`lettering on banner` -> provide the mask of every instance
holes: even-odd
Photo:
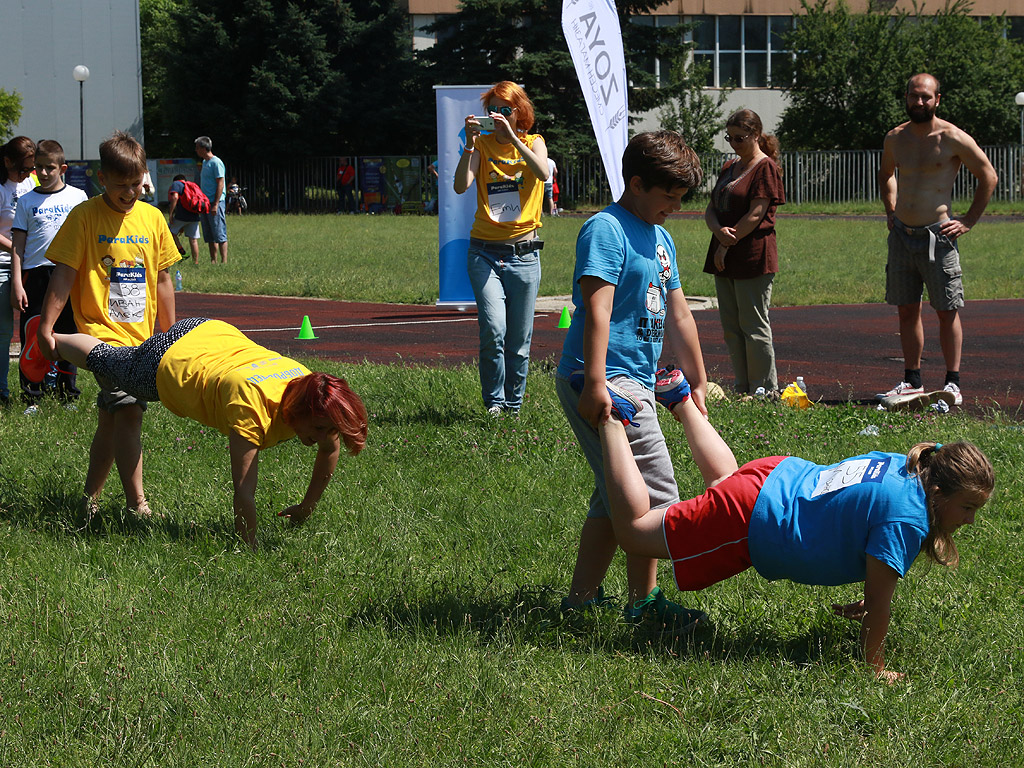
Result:
[[[592,91],[600,94],[601,99],[599,103],[602,115],[609,108],[613,95],[618,95],[620,86],[616,75],[612,70],[612,58],[606,49],[606,44],[597,18],[597,14],[591,11],[580,16],[573,27],[578,39],[586,45],[579,50],[585,61],[590,86]],[[619,109],[611,118],[610,127],[617,125],[623,118],[623,110]]]

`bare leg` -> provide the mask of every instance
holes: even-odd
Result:
[[[94,347],[103,342],[86,334],[67,334],[55,333],[54,337],[58,352],[63,359],[80,368],[88,368],[86,364],[88,355]]]
[[[189,245],[192,258],[194,264],[197,265],[199,264],[199,243],[198,239],[194,238],[189,238]]]
[[[706,487],[713,487],[736,471],[738,467],[732,451],[708,420],[704,417],[690,398],[673,408],[673,415],[683,426],[692,456],[699,469]]]
[[[599,426],[604,462],[605,477],[611,511],[612,523],[618,543],[628,553],[650,558],[663,558],[669,556],[661,530],[661,523],[664,517],[664,509],[652,510],[646,484],[637,466],[623,426],[618,420],[610,419]]]
[[[898,310],[901,343],[906,369],[911,370],[921,369],[921,361],[924,345],[924,331],[921,316],[921,302],[915,304],[899,305]]]
[[[220,262],[223,264],[227,263],[228,252],[227,254],[228,246],[227,241],[217,244],[218,249],[220,257]]]
[[[657,558],[666,556],[661,553],[651,557],[626,552],[626,566],[628,590],[628,605],[632,606],[646,598],[657,585]],[[659,532],[665,508],[650,511],[650,516],[657,524]]]
[[[216,263],[217,257],[217,243],[208,243],[209,252],[212,263]]]
[[[947,311],[936,311],[939,322],[940,341],[947,371],[959,372],[961,360],[962,334],[962,329],[958,311],[954,309]]]
[[[142,478],[142,449],[141,438],[143,411],[137,404],[118,409],[113,416],[114,422],[114,456],[125,495],[127,506],[132,509],[139,509],[146,506]]]
[[[114,463],[114,449],[113,442],[114,420],[113,414],[101,409],[98,413],[98,426],[90,447],[90,459],[85,484],[85,494],[91,499],[96,500],[101,493],[110,471]]]
[[[569,601],[576,606],[583,603],[597,595],[597,588],[601,583],[609,567],[618,546],[610,518],[589,518],[585,520],[581,533],[577,557],[569,593]]]

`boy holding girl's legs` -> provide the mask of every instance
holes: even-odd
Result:
[[[183,232],[189,241],[190,251],[194,265],[199,264],[199,250],[200,214],[187,210],[184,206],[179,204],[179,197],[184,189],[185,175],[179,174],[174,177],[168,193],[168,200],[169,204],[168,215],[169,228],[178,252],[184,256],[185,252],[178,239],[178,234]]]
[[[174,286],[167,269],[180,259],[162,214],[152,206],[135,204],[141,195],[146,166],[145,150],[131,136],[119,131],[100,145],[101,170],[98,177],[106,192],[72,209],[50,246],[48,256],[56,265],[45,296],[36,340],[47,359],[56,359],[57,351],[53,335],[55,323],[70,296],[78,330],[116,346],[138,346],[153,333],[157,312],[164,331],[175,323]],[[85,487],[87,514],[95,513],[97,500],[112,466],[116,462],[129,507],[141,514],[149,514],[142,483],[141,428],[145,404],[120,390],[109,389],[101,380],[98,401],[98,427],[92,443]]]
[[[664,340],[690,382],[694,404],[705,415],[704,396],[707,383],[696,326],[681,288],[672,239],[662,226],[668,215],[679,209],[682,196],[702,180],[698,158],[677,133],[661,131],[634,136],[623,154],[623,171],[626,189],[620,200],[588,220],[578,237],[573,292],[576,309],[559,364],[556,391],[570,424],[595,475],[595,485],[581,539],[569,594],[563,601],[563,608],[575,608],[601,601],[600,586],[618,545],[611,523],[598,426],[609,417],[612,407],[609,383],[640,404],[627,432],[654,506],[666,507],[679,499],[673,469],[655,409],[654,388]],[[657,559],[627,555],[628,618],[650,617],[669,626],[689,626],[699,614],[666,601],[656,586]]]
[[[26,326],[30,318],[40,314],[48,283],[55,266],[46,256],[49,245],[71,210],[89,198],[82,190],[66,185],[62,178],[67,169],[63,147],[55,140],[42,140],[37,146],[34,165],[40,186],[20,197],[12,228],[12,305],[21,311],[21,339],[26,340]],[[55,374],[56,394],[60,400],[66,403],[76,401],[81,394],[77,387],[77,368],[66,361],[58,361]],[[19,372],[23,400],[29,408],[26,413],[34,412],[36,404],[50,388],[49,375],[41,382],[30,381],[23,372]],[[55,330],[64,333],[77,332],[71,307],[65,307],[55,322]]]

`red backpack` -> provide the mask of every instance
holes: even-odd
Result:
[[[209,213],[211,209],[211,204],[209,199],[196,183],[188,181],[182,181],[183,189],[179,195],[179,202],[185,210],[194,213]]]

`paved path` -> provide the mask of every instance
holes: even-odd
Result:
[[[236,325],[260,343],[288,355],[321,357],[345,362],[408,363],[439,365],[475,362],[477,350],[476,311],[417,305],[371,304],[311,299],[178,293],[178,317],[205,316],[222,319]],[[772,319],[780,381],[804,376],[813,399],[829,402],[873,402],[874,393],[898,383],[903,371],[895,308],[882,304],[774,308]],[[974,413],[997,407],[1013,418],[1024,418],[1024,300],[970,301],[961,313],[964,330],[963,386],[966,406]],[[532,360],[557,363],[565,332],[557,327],[564,298],[540,302],[535,322]],[[732,374],[716,310],[695,311],[705,359],[713,378],[727,386]],[[925,307],[926,358],[922,366],[926,386],[941,387],[945,369],[938,346],[938,326],[933,312]],[[295,340],[304,314],[309,316],[318,339],[308,341]]]

